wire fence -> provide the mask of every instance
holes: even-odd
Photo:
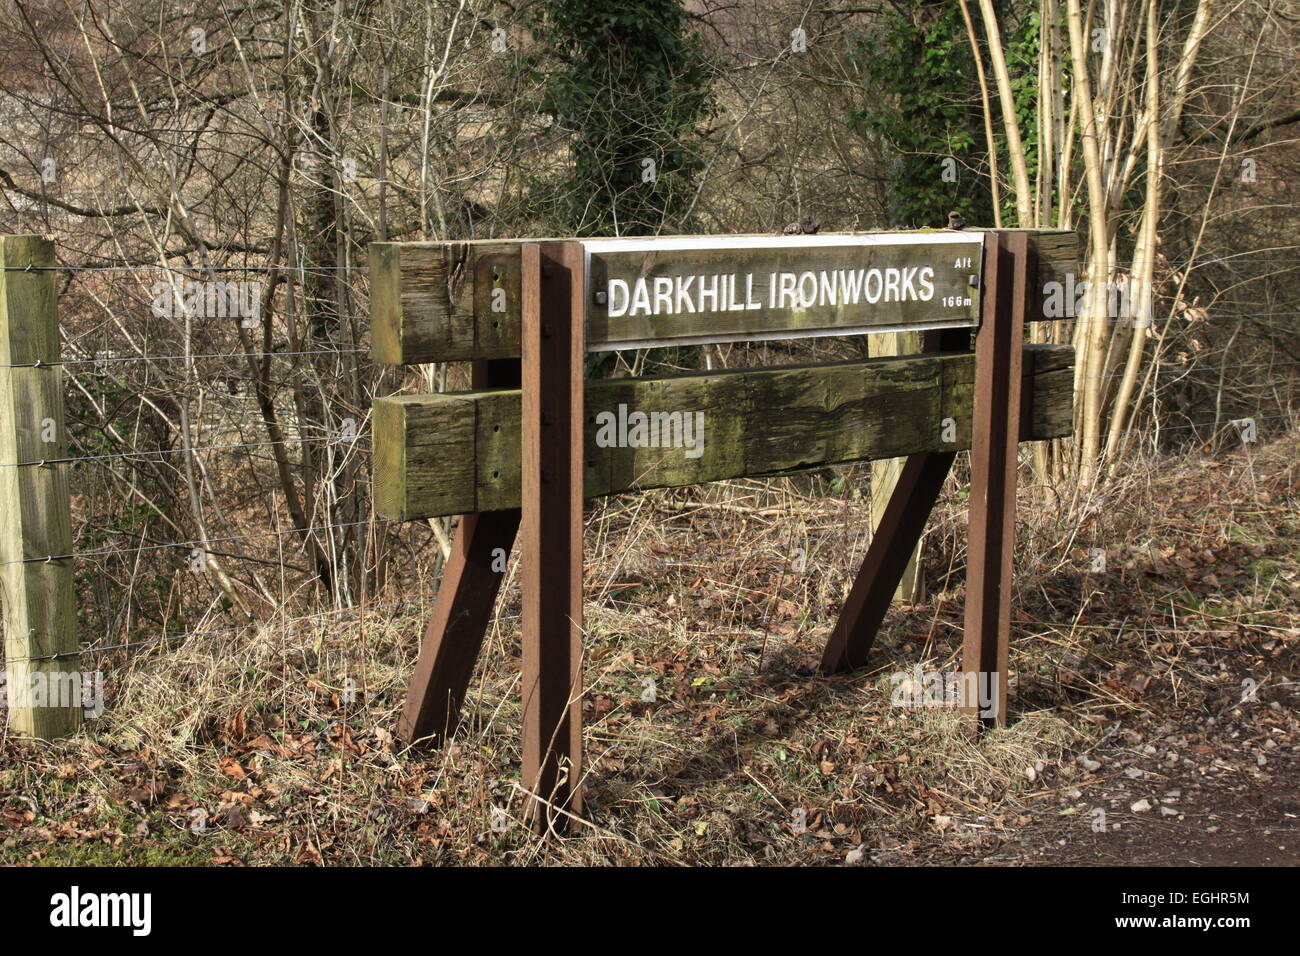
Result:
[[[68,276],[59,298],[64,358],[9,366],[67,369],[69,455],[0,463],[3,468],[71,467],[76,538],[72,551],[0,563],[74,562],[84,632],[102,635],[79,652],[131,652],[203,637],[236,634],[280,622],[304,622],[423,606],[440,563],[435,538],[450,529],[377,517],[371,507],[369,400],[392,389],[400,373],[368,361],[365,266],[327,267],[85,263],[35,268]],[[1106,319],[1173,340],[1138,370],[1153,383],[1135,413],[1141,434],[1155,447],[1170,433],[1206,440],[1225,433],[1245,442],[1243,427],[1294,421],[1293,387],[1300,356],[1267,351],[1263,340],[1247,341],[1227,327],[1300,317],[1300,311],[1261,307],[1173,313],[1142,324],[1123,314]],[[151,274],[196,275],[244,273],[286,276],[281,302],[253,328],[238,326],[238,314],[215,326],[194,315],[155,310],[138,289]],[[208,613],[215,605],[246,620],[228,627],[168,629],[167,622]],[[322,306],[305,283],[314,277],[334,282],[335,299]],[[1238,263],[1207,259],[1166,265],[1190,269]],[[1095,377],[1112,384],[1127,373],[1113,366]],[[72,653],[6,659],[6,663],[53,660]],[[1300,263],[1300,258],[1250,259],[1260,265]],[[840,536],[833,544],[857,549],[862,538]],[[691,564],[690,557],[655,564],[657,568]],[[771,549],[728,549],[732,554],[770,553]]]
[[[400,606],[439,562],[429,527],[378,518],[370,506],[369,402],[394,375],[368,362],[365,266],[315,268],[291,265],[173,264],[83,261],[75,264],[5,268],[8,272],[55,272],[61,353],[58,362],[13,363],[12,368],[63,368],[67,447],[52,455],[0,463],[5,470],[67,468],[72,496],[73,546],[68,552],[34,555],[2,565],[72,562],[80,634],[96,635],[82,651],[133,651],[209,633],[232,633],[280,620],[346,613],[354,609]],[[214,613],[237,622],[216,632],[175,624]],[[226,279],[213,288],[189,283],[219,275]],[[49,659],[38,654],[6,661]]]

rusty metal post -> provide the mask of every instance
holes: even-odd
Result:
[[[1025,318],[1036,268],[1028,233],[990,235],[984,253],[984,290],[981,323],[976,336],[975,390],[973,407],[967,589],[963,651],[963,712],[978,716],[981,724],[1003,726],[1007,723],[1007,695],[1019,434],[1021,415],[1021,383]]]
[[[535,795],[530,814],[536,826],[560,827],[568,820],[563,811],[574,814],[581,812],[582,736],[582,553],[583,519],[585,261],[580,242],[526,243],[522,248],[522,422],[521,533],[523,668],[523,786]]]

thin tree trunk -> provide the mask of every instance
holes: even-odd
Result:
[[[1089,284],[1084,313],[1078,317],[1080,326],[1078,367],[1081,374],[1082,405],[1079,420],[1078,472],[1083,486],[1090,485],[1095,475],[1101,444],[1102,385],[1101,374],[1107,336],[1105,281],[1108,275],[1109,233],[1106,214],[1107,204],[1102,178],[1102,161],[1095,108],[1085,40],[1083,15],[1079,0],[1067,0],[1067,18],[1073,74],[1072,96],[1077,107],[1084,160],[1089,212],[1089,235],[1087,280]]]
[[[993,127],[990,96],[979,43],[966,0],[959,0],[976,68],[981,97],[984,125],[989,158],[989,175],[995,228],[1002,228],[999,168],[998,152]]]
[[[1032,199],[1027,170],[1027,165],[1017,120],[1014,97],[1004,55],[999,29],[991,0],[980,0],[980,7],[989,49],[992,67],[998,90],[1005,133],[1007,137],[1009,160],[1015,192],[1017,212],[1017,225],[1028,228],[1033,222]]]
[[[1160,134],[1157,0],[1147,0],[1146,23],[1147,68],[1145,101],[1147,156],[1146,191],[1141,222],[1134,250],[1129,291],[1132,310],[1132,332],[1125,366],[1116,395],[1107,436],[1106,457],[1113,464],[1125,427],[1132,397],[1142,363],[1147,336],[1153,318],[1154,264],[1164,170],[1164,145]]]

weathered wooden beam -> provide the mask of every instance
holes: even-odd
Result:
[[[70,734],[80,727],[87,702],[76,654],[78,647],[71,553],[72,543],[68,481],[68,445],[63,412],[63,399],[53,241],[39,236],[0,236],[0,588],[3,599],[5,673],[10,732],[49,739]]]
[[[968,281],[981,269],[978,247],[987,232],[928,231],[908,233],[869,233],[791,237],[725,236],[583,241],[589,255],[586,340],[588,350],[635,347],[653,343],[719,341],[977,325],[979,304]],[[373,358],[395,364],[514,357],[520,355],[520,239],[422,243],[373,243],[370,248]],[[1053,282],[1064,288],[1067,274],[1077,273],[1078,241],[1073,231],[1028,231],[1040,265],[1037,280],[1040,307],[1030,318],[1059,318],[1063,313],[1051,306]],[[637,278],[645,277],[649,308],[635,302]],[[897,293],[889,292],[890,269],[899,269]],[[927,279],[900,270],[934,268]],[[780,275],[793,276],[795,298]],[[861,291],[849,295],[861,269]],[[826,272],[831,284],[823,290],[821,272]]]
[[[740,370],[641,379],[589,380],[586,385],[584,493],[591,497],[637,489],[686,485],[730,478],[785,473],[837,463],[970,448],[975,357],[968,352],[807,366]],[[520,391],[515,389],[379,398],[374,402],[375,508],[383,516],[402,520],[520,506]],[[1037,345],[1025,348],[1021,441],[1064,437],[1071,433],[1073,351],[1069,346]],[[678,415],[660,430],[659,447],[626,447],[637,435],[633,412]],[[620,419],[626,426],[623,447],[601,447],[597,439],[618,438]]]
[[[877,460],[872,463],[871,494],[871,516],[874,541],[885,511],[895,489],[907,458]],[[918,604],[924,600],[925,582],[921,569],[922,538],[918,535],[917,542],[911,551],[893,598],[894,602],[902,604]],[[903,332],[871,336],[868,342],[868,354],[874,357],[918,354],[924,351],[940,351],[940,349],[922,349],[922,339],[926,333],[914,332]],[[970,334],[953,332],[949,334]]]
[[[928,452],[907,456],[875,528],[866,554],[823,652],[821,668],[825,674],[863,666],[894,594],[919,541],[956,454]]]

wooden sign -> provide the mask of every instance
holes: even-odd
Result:
[[[679,237],[581,240],[584,251],[585,349],[592,351],[664,345],[977,326],[984,239],[995,232],[937,231],[799,236]],[[399,364],[519,357],[521,337],[520,239],[459,242],[371,244],[372,355],[376,361]],[[1071,231],[1026,232],[1035,256],[1034,296],[1028,319],[1053,319],[1046,290],[1077,271],[1077,236]]]
[[[878,331],[976,326],[983,239],[981,234],[931,233],[895,235],[780,237],[753,237],[720,242],[711,238],[629,239],[584,242],[588,294],[586,336],[589,350],[712,343],[762,338],[780,339]]]
[[[982,723],[1005,724],[1018,442],[1068,436],[1072,423],[1073,350],[1068,346],[1024,345],[1025,322],[1043,317],[1048,284],[1077,271],[1071,233],[983,231],[796,237],[681,237],[666,239],[372,245],[373,354],[391,363],[472,360],[472,391],[375,399],[373,415],[375,509],[396,520],[463,514],[425,635],[400,727],[404,737],[443,739],[454,730],[501,580],[502,562],[519,537],[522,591],[523,787],[539,822],[558,827],[582,811],[582,498],[632,490],[792,472],[844,462],[908,456],[822,655],[826,673],[862,665],[958,451],[970,448],[970,516],[962,686],[989,689],[961,705]],[[923,354],[867,360],[611,380],[584,380],[584,354],[591,350],[900,330],[925,329]]]

